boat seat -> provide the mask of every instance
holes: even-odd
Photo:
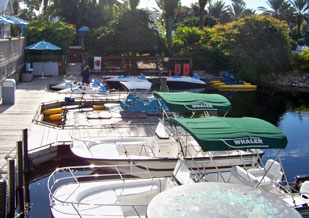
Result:
[[[261,168],[251,169],[246,170],[238,166],[233,167],[231,171],[231,175],[243,184],[254,187],[260,183],[260,186],[271,185],[273,185],[281,181],[283,174],[281,171],[281,167],[279,163],[271,159],[270,159],[265,163],[265,168]],[[265,174],[268,169],[270,169],[269,170],[265,176]]]
[[[133,216],[146,216],[147,206],[154,197],[162,191],[164,190],[163,184],[161,184],[165,182],[160,179],[161,178],[156,178],[150,181],[148,180],[138,181],[140,182],[134,181],[131,183],[124,184],[120,187],[115,189],[115,192],[117,196],[118,201],[121,206],[124,217]]]
[[[169,139],[169,133],[167,129],[164,125],[161,120],[160,120],[157,125],[155,132],[155,133],[159,139]]]
[[[184,161],[183,161],[179,159],[180,160],[178,160],[173,172],[173,175],[176,179],[181,185],[194,183],[191,172],[187,166],[185,165]]]
[[[300,191],[301,195],[306,198],[309,199],[309,181],[305,181],[301,186]]]

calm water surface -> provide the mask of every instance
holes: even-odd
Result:
[[[279,127],[288,138],[288,146],[280,155],[289,181],[293,181],[295,176],[300,175],[309,175],[309,92],[292,92],[268,90],[260,90],[256,92],[219,92],[229,98],[232,103],[233,110],[227,115],[231,117],[243,117],[243,116],[260,118],[268,121]],[[47,186],[48,172],[46,175],[36,179],[36,181],[30,184],[31,202],[31,209],[27,217],[38,218],[42,217],[47,218],[52,217],[49,208],[49,204]],[[277,154],[279,150],[266,150],[263,158],[266,160],[270,158],[274,158]],[[206,90],[206,92],[211,92],[218,93],[218,91],[212,90]],[[49,166],[51,171],[55,166]]]

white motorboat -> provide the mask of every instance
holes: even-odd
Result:
[[[260,143],[253,148],[264,148],[267,144],[261,140],[266,134],[270,137],[277,138],[278,141],[283,140],[276,127],[265,121],[253,118],[236,118],[214,117],[208,117],[206,118],[177,118],[179,119],[170,118],[170,122],[174,125],[180,125],[175,132],[165,126],[162,121],[159,122],[154,136],[150,137],[131,137],[103,138],[99,139],[91,138],[74,138],[71,145],[71,151],[77,156],[86,159],[89,163],[96,164],[120,164],[133,162],[147,166],[148,170],[157,171],[161,175],[169,175],[174,169],[177,161],[180,157],[188,161],[193,161],[198,168],[202,164],[207,167],[207,171],[218,172],[218,170],[230,169],[234,166],[246,166],[248,167],[256,165],[258,161],[258,154],[262,155],[263,151],[254,149],[250,149],[255,142]],[[236,140],[230,138],[237,136]],[[182,123],[176,124],[176,120]],[[254,128],[259,125],[261,128]]]
[[[146,212],[148,204],[154,196],[166,189],[169,179],[164,177],[160,178],[153,178],[147,170],[140,171],[134,164],[131,165],[109,166],[67,167],[58,169],[51,174],[48,180],[48,185],[50,204],[50,210],[54,218],[81,217],[86,218],[91,217],[146,217]],[[128,171],[128,173],[120,173],[123,171]]]
[[[49,86],[49,89],[52,90],[57,91],[70,88],[78,84],[76,83],[78,82],[74,81],[72,82],[68,82],[57,84],[53,84]]]
[[[148,81],[146,77],[142,74],[139,76],[124,76],[124,75],[117,77],[110,78],[105,80],[106,83],[109,89],[126,90],[132,91],[133,90],[138,90],[147,91],[151,88],[152,84],[152,83]]]
[[[195,133],[192,134],[189,129],[175,128],[167,128],[163,120],[159,121],[154,135],[147,137],[140,137],[136,136],[126,137],[101,138],[72,136],[71,150],[74,155],[86,159],[89,163],[96,164],[123,164],[131,162],[138,163],[147,166],[149,170],[156,171],[161,175],[170,175],[174,168],[179,156],[189,161],[190,160],[200,161],[204,164],[209,161],[208,168],[210,170],[217,171],[216,166],[212,164],[211,158],[207,146],[213,146],[214,142],[210,142],[204,147],[196,140]],[[218,95],[214,95],[194,93],[167,93],[155,92],[154,96],[165,102],[170,112],[193,112],[193,114],[198,111],[221,111],[225,113],[231,109],[231,104],[225,97]],[[226,167],[230,168],[230,162],[234,166],[245,164],[246,166],[255,165],[258,160],[256,153],[250,150],[231,150],[227,147],[223,147],[213,158],[217,160],[218,168],[223,169]],[[201,126],[201,131],[209,132],[216,131],[216,123],[222,124],[222,131],[235,131],[235,126],[237,122],[242,123],[242,119],[222,119],[218,117],[212,117],[214,118],[202,120],[202,118],[190,119],[193,122],[202,122],[205,126]],[[248,135],[245,130],[243,134]],[[256,136],[253,131],[252,136]],[[239,160],[243,158],[245,162]],[[236,122],[234,125],[230,122]],[[260,154],[264,153],[260,150]]]
[[[99,84],[95,85],[92,83],[89,85],[75,85],[69,88],[63,89],[59,91],[58,92],[62,94],[100,94],[107,93],[107,90],[103,84]]]
[[[287,145],[287,140],[274,141],[275,138],[268,137],[268,146],[264,147],[264,149],[281,149],[274,160],[270,159],[264,164],[261,158],[259,163],[252,167],[233,166],[230,170],[218,170],[218,172],[209,172],[206,168],[196,167],[196,165],[184,160],[179,160],[175,168],[175,171],[177,168],[177,176],[174,171],[176,183],[184,185],[199,182],[217,182],[237,184],[243,185],[248,187],[266,192],[283,201],[295,209],[304,217],[308,217],[309,213],[309,178],[305,178],[304,180],[291,183],[288,182],[280,157],[280,153]],[[256,138],[251,142],[256,141],[250,146],[253,148],[258,144],[260,139]],[[249,139],[242,138],[241,141]],[[263,141],[266,139],[261,139]],[[227,141],[228,144],[231,144]],[[255,148],[261,147],[259,146]]]
[[[205,82],[201,80],[199,76],[196,74],[195,73],[192,77],[188,76],[175,76],[167,77],[167,78],[166,82],[168,87],[171,89],[192,89],[201,88],[205,88],[206,84]]]

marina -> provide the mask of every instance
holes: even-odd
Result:
[[[77,0],[74,5],[69,1],[45,2],[26,1],[22,2],[10,0],[1,0],[0,9],[0,218],[25,217],[29,218],[96,217],[293,217],[309,217],[309,139],[308,62],[306,46],[298,47],[308,42],[305,28],[299,28],[304,16],[296,16],[295,11],[305,14],[309,9],[307,1],[300,5],[295,1],[281,1],[289,11],[282,10],[286,16],[259,16],[268,13],[266,8],[258,7],[259,12],[246,8],[247,1],[221,2],[224,15],[220,19],[210,8],[216,7],[218,2],[202,1],[189,7],[183,6],[183,1],[156,1],[158,10],[140,8],[139,1],[115,2],[107,5],[99,1],[87,4]],[[235,7],[245,11],[238,17],[234,17]]]
[[[33,106],[31,116],[29,112],[23,114],[28,114],[28,120],[32,124],[28,126],[29,136],[29,154],[33,159],[33,164],[39,166],[44,166],[46,160],[52,160],[59,159],[57,149],[57,145],[69,144],[72,140],[72,131],[63,129],[56,126],[53,127],[37,122],[36,115],[38,109]],[[111,125],[110,121],[104,124],[107,119],[99,119],[101,123],[92,124],[94,123],[84,124],[81,128],[77,128],[81,123],[76,123],[70,127],[76,128],[75,136],[85,136],[94,134],[100,137],[126,135],[129,137],[129,135],[134,136],[139,135],[143,137],[148,135],[148,137],[152,136],[155,131],[158,116],[149,116],[144,115],[144,118],[140,117],[134,116],[124,121],[118,116],[114,116],[114,123],[120,122],[116,129],[121,132],[116,133],[114,128],[109,128],[106,126]],[[54,92],[50,92],[45,90],[48,86],[45,81],[38,79],[38,81],[34,80],[33,83],[38,86],[35,89],[42,89],[38,91],[36,90],[37,96],[42,99],[36,102],[37,106],[42,107],[41,102],[48,102],[59,103],[59,97],[64,100],[64,95]],[[37,205],[36,200],[31,200],[39,198],[33,188],[45,184],[46,178],[44,175],[43,178],[39,179],[39,185],[36,181],[30,184],[31,201],[33,205],[32,209],[29,211],[30,217],[35,217],[35,214],[42,209],[37,210],[35,205]],[[229,93],[236,96],[228,96],[231,101],[233,108],[228,115],[229,116],[240,116],[236,113],[244,114],[243,110],[235,111],[233,109],[239,107],[232,102],[237,102],[237,98],[242,98],[246,96],[246,94],[239,92]],[[9,154],[13,157],[15,156],[14,149],[16,145],[16,141],[21,139],[22,131],[25,126],[21,124],[20,131],[20,135],[16,135],[14,140],[12,140],[11,150]],[[290,166],[286,166],[285,170],[286,170],[289,181],[293,180],[296,175],[294,171],[294,168]],[[299,168],[295,172],[299,172],[297,175],[307,175],[306,170],[301,172]],[[5,163],[2,168],[2,175],[5,179],[6,171]],[[152,118],[152,122],[145,122],[145,117]],[[250,93],[249,96],[259,97],[257,93]],[[264,157],[268,157],[272,153],[266,152]],[[117,95],[115,102],[120,100],[118,92]],[[79,98],[77,96],[72,95],[69,97],[77,99]],[[307,112],[302,112],[305,120]],[[287,159],[283,159],[283,162],[293,159],[289,158]],[[76,161],[70,162],[82,163],[82,160]],[[6,151],[6,156],[4,159],[10,157]],[[22,89],[25,84],[20,83]],[[2,112],[1,116],[5,115],[9,115]],[[271,121],[276,118],[271,116]],[[34,149],[31,145],[37,145]],[[92,95],[91,100],[95,101]],[[33,96],[33,93],[29,92],[29,94]],[[34,131],[36,137],[30,135],[34,134]],[[36,154],[32,157],[31,153]],[[17,99],[18,102],[18,90],[17,93]],[[37,154],[40,149],[40,155]],[[214,92],[213,90],[209,90],[210,92]],[[126,94],[121,98],[125,98]],[[287,118],[290,116],[288,112]],[[129,114],[127,118],[131,117]],[[46,186],[41,188],[45,189]],[[102,96],[98,97],[102,99]],[[45,104],[46,107],[49,104]],[[53,141],[52,139],[58,139]],[[45,100],[47,97],[48,101]],[[58,161],[54,162],[57,164]]]

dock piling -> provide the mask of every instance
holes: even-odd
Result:
[[[23,146],[23,154],[24,162],[23,164],[24,168],[24,172],[28,173],[29,171],[29,166],[28,149],[28,130],[29,129],[25,128],[22,133],[23,143],[22,142]]]
[[[6,191],[7,185],[5,180],[0,180],[0,218],[5,218],[6,212]]]
[[[24,189],[25,203],[26,205],[30,205],[30,198],[29,183],[28,179],[29,169],[29,164],[28,147],[28,130],[29,129],[25,128],[22,133],[23,143],[23,160],[24,171],[23,175]]]
[[[15,214],[15,160],[10,158],[8,160],[8,201],[7,214],[7,218],[13,218]]]
[[[24,213],[24,200],[23,181],[23,152],[22,150],[23,144],[21,140],[20,140],[18,141],[17,142],[17,170],[18,168],[17,175],[17,185],[16,190],[18,194],[18,212],[20,215],[20,217],[23,217]]]

